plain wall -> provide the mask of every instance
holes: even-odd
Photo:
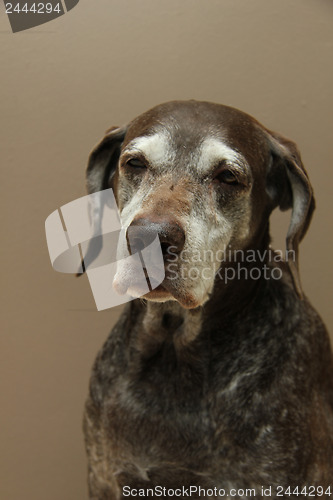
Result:
[[[2,261],[1,400],[0,498],[4,500],[86,500],[86,465],[81,427],[82,412],[92,361],[119,314],[120,308],[97,313],[86,277],[79,278],[54,272],[49,261],[44,232],[44,220],[58,207],[85,194],[84,172],[88,153],[109,126],[123,124],[148,108],[163,101],[192,98],[223,103],[237,107],[251,114],[268,127],[281,133],[297,142],[316,194],[317,208],[311,227],[301,247],[301,274],[305,291],[333,333],[331,257],[333,253],[331,232],[333,132],[332,95],[333,2],[329,0],[208,0],[81,0],[73,10],[54,21],[29,31],[12,34],[4,9],[0,9],[1,104],[0,108]],[[288,216],[274,218],[275,247],[283,246]]]

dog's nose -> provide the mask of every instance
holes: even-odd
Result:
[[[128,246],[131,254],[142,250],[154,241],[154,240],[158,234],[161,245],[163,256],[167,257],[171,252],[179,254],[183,249],[185,242],[185,233],[180,224],[171,218],[158,219],[142,218],[134,219],[128,228],[126,233]]]

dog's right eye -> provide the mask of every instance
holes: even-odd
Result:
[[[134,169],[138,170],[142,170],[147,168],[144,162],[138,159],[134,158],[132,159],[131,159],[126,162],[126,166],[128,166]]]
[[[227,169],[223,169],[216,174],[214,180],[215,181],[221,184],[225,184],[235,186],[239,184],[238,180],[236,176],[231,170]]]

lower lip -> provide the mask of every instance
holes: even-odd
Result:
[[[155,293],[160,294],[160,293],[164,294],[168,293],[169,295],[169,292],[165,289],[163,285],[159,285],[159,286],[152,290],[150,293]]]
[[[158,298],[167,297],[171,296],[171,293],[165,289],[163,285],[160,285],[145,295],[145,297],[147,296],[151,298]]]

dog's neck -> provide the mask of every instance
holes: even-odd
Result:
[[[216,311],[221,316],[231,321],[233,317],[238,317],[240,313],[251,304],[263,286],[267,283],[269,276],[269,266],[273,251],[270,246],[271,239],[269,229],[269,223],[268,220],[262,224],[247,248],[243,249],[240,255],[236,252],[232,259],[224,263],[224,268],[229,268],[233,273],[233,279],[227,282],[222,276],[217,275],[212,296],[205,306],[205,309],[210,317],[214,317]],[[248,252],[250,252],[252,259],[247,258]]]
[[[173,343],[177,352],[181,352],[184,347],[192,343],[197,337],[201,331],[203,308],[199,307],[195,309],[185,309],[176,301],[168,301],[163,303],[147,301],[145,307],[140,334],[137,338],[137,347],[141,353],[145,356],[153,355],[165,341],[169,341]]]

